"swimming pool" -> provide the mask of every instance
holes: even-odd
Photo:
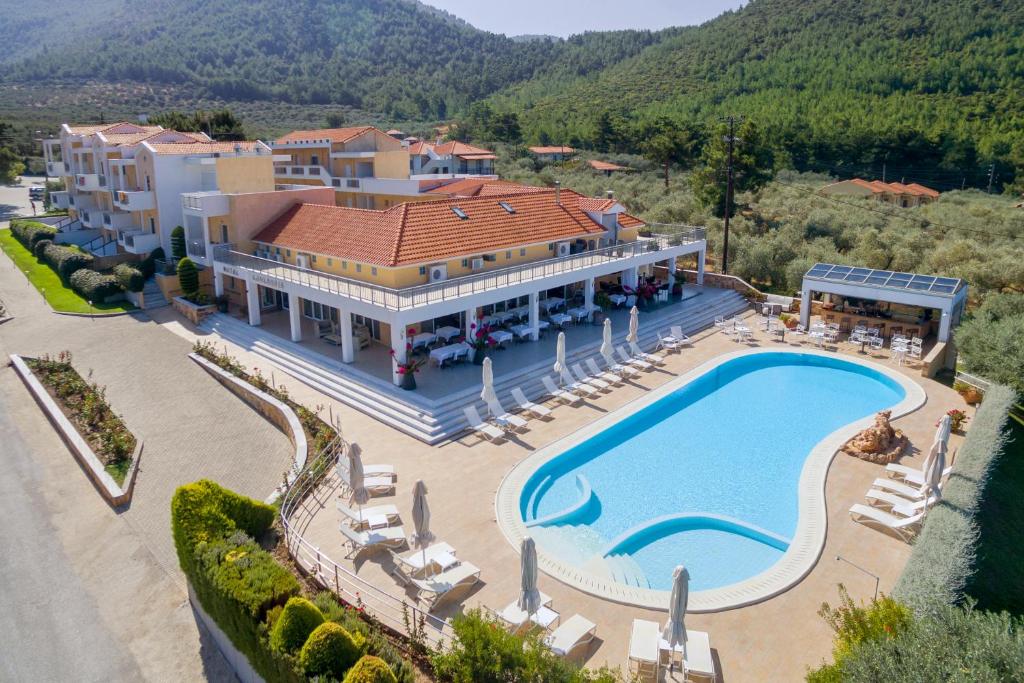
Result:
[[[658,593],[669,590],[673,566],[686,564],[695,592],[726,592],[768,572],[788,554],[806,559],[808,550],[804,541],[794,544],[804,507],[800,490],[809,456],[833,435],[833,441],[880,410],[899,407],[904,413],[923,402],[923,391],[908,379],[869,363],[843,360],[823,353],[762,351],[731,354],[672,382],[630,406],[604,418],[590,432],[550,448],[523,462],[526,470],[506,479],[499,494],[512,514],[516,533],[532,535],[549,564],[628,594]],[[823,488],[824,474],[837,444],[825,443],[829,451],[823,466],[817,457],[818,488]]]

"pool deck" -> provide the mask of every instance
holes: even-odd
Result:
[[[294,381],[288,388],[295,401],[341,417],[345,437],[362,445],[366,462],[390,462],[399,474],[397,495],[374,498],[371,504],[393,503],[401,510],[407,533],[411,533],[411,495],[413,483],[420,478],[428,485],[432,532],[456,548],[459,558],[481,567],[482,582],[470,593],[435,611],[438,616],[449,616],[463,608],[484,605],[500,609],[516,598],[519,586],[519,557],[499,528],[495,518],[495,495],[504,476],[530,453],[567,436],[655,388],[713,358],[744,348],[712,327],[694,338],[694,346],[668,356],[666,365],[579,407],[554,406],[554,420],[530,422],[530,430],[503,443],[491,444],[470,436],[433,448]],[[884,476],[884,468],[839,453],[829,468],[825,482],[828,530],[823,552],[811,572],[792,588],[763,602],[727,611],[687,615],[687,628],[709,632],[720,681],[802,681],[807,669],[830,657],[832,633],[817,613],[823,601],[836,603],[838,583],[846,586],[854,600],[870,599],[876,586],[873,578],[835,557],[840,556],[879,576],[881,592],[891,591],[909,555],[910,546],[875,529],[851,522],[848,507],[862,501],[874,477]],[[597,637],[583,657],[588,666],[625,667],[633,618],[664,622],[667,612],[641,609],[589,595],[542,573],[540,585],[564,620],[578,612],[598,625]],[[861,355],[849,344],[840,344],[837,354],[874,361],[919,383],[928,397],[923,407],[894,421],[894,426],[907,434],[915,449],[901,461],[919,466],[934,434],[936,421],[951,407],[964,408],[963,399],[948,387],[922,377],[917,363],[898,367],[885,353]],[[343,562],[342,538],[337,530],[339,515],[331,503],[312,519],[303,536],[339,563]],[[366,554],[352,566],[359,576],[398,596],[403,591],[389,574],[390,560],[385,554]],[[748,348],[809,349],[810,344],[788,336],[786,343],[770,340],[760,331]],[[270,373],[270,363],[235,346],[230,351],[245,364]],[[185,337],[195,336],[187,325],[168,315],[162,324]],[[949,448],[956,449],[962,437],[954,434]],[[806,415],[794,415],[792,420],[807,419]]]

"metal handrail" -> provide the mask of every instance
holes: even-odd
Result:
[[[673,233],[656,232],[649,237],[570,255],[537,261],[448,280],[405,288],[397,289],[300,267],[257,256],[234,251],[231,244],[217,245],[214,249],[214,261],[259,272],[269,277],[300,284],[393,310],[404,310],[460,298],[472,294],[539,280],[555,275],[628,258],[678,245],[694,243],[705,239],[704,228],[688,226]]]
[[[332,498],[342,482],[331,466],[326,475],[316,469],[323,466],[322,460],[342,451],[345,442],[339,434],[316,458],[312,458],[283,495],[280,510],[280,519],[287,549],[294,561],[316,581],[346,603],[353,605],[389,628],[436,649],[450,644],[453,637],[451,626],[448,622],[366,581],[347,568],[340,565],[302,536],[302,530],[313,516]]]

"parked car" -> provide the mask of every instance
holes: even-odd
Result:
[[[29,193],[30,199],[35,200],[41,200],[44,198],[44,194],[45,190],[43,186],[34,185],[29,188]]]

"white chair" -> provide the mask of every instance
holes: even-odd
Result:
[[[658,365],[664,365],[664,356],[657,354],[646,353],[638,346],[636,342],[629,342],[628,347],[634,357]]]
[[[582,399],[579,395],[556,386],[550,376],[545,375],[541,379],[543,385],[549,396],[561,401],[566,404],[573,405],[580,403]]]
[[[574,393],[589,397],[599,394],[600,389],[586,382],[581,382],[573,378],[567,369],[563,369],[561,375],[561,379],[566,389]]]
[[[527,629],[532,625],[539,626],[547,631],[561,619],[559,613],[550,607],[551,598],[541,593],[541,606],[532,614],[528,614],[518,606],[516,602],[512,602],[499,612],[494,612],[495,616],[513,633],[519,633]]]
[[[924,518],[924,511],[911,516],[897,516],[863,504],[854,504],[850,509],[851,518],[856,522],[867,525],[876,525],[887,531],[891,532],[905,542],[909,542],[917,532]]]
[[[693,345],[690,339],[686,334],[683,333],[681,326],[671,326],[670,331],[672,336],[677,342],[680,347],[689,345]]]
[[[552,415],[552,410],[542,405],[529,401],[520,387],[515,387],[510,391],[513,399],[521,409],[528,412],[541,419]]]
[[[884,348],[884,338],[877,336],[872,336],[869,340],[869,344],[872,350],[879,351]]]
[[[424,549],[412,549],[400,554],[391,550],[392,558],[396,566],[402,566],[403,577],[424,578],[431,573],[440,573],[459,563],[455,556],[456,550],[446,542],[437,542]]]
[[[710,681],[715,681],[717,676],[710,644],[710,638],[707,632],[686,629],[686,643],[671,648],[669,642],[659,636],[659,664],[667,666],[680,659],[684,675],[684,680],[689,682],[698,679]]]
[[[719,315],[715,317],[714,326],[718,328],[725,328],[727,324],[726,320],[725,320],[724,316]]]
[[[499,425],[515,431],[525,431],[527,428],[527,421],[519,416],[512,414],[505,410],[500,401],[496,400],[487,404],[493,416],[493,418]]]
[[[346,557],[351,558],[364,551],[383,548],[401,548],[407,544],[403,527],[397,526],[371,530],[357,530],[341,522],[338,527],[345,538],[345,545],[351,549]]]
[[[380,471],[370,472],[364,469],[364,474],[363,487],[369,492],[371,496],[384,495],[389,495],[393,493],[395,489],[395,481],[396,477],[392,468],[390,473],[380,473]],[[336,470],[341,480],[346,488],[350,488],[349,484],[347,467],[340,461],[336,466]],[[390,466],[375,465],[377,468]]]
[[[562,657],[570,657],[577,649],[589,645],[596,636],[597,626],[579,614],[575,614],[560,625],[544,639],[545,645],[555,654]]]
[[[393,574],[402,584],[412,586],[416,592],[416,599],[426,605],[428,612],[432,610],[447,596],[451,595],[456,588],[473,586],[479,581],[480,569],[468,562],[460,563],[435,575],[424,578],[417,578],[406,573],[400,565],[396,564]]]
[[[913,486],[922,486],[925,482],[925,475],[923,471],[900,465],[890,464],[886,466],[887,474],[893,478],[899,479]],[[951,473],[952,465],[943,470],[941,476],[946,477]]]
[[[336,503],[336,507],[341,514],[349,520],[351,526],[358,530],[384,528],[400,522],[400,517],[397,507],[391,504],[370,506],[353,509],[340,499]]]
[[[618,385],[623,382],[623,378],[614,372],[602,370],[597,364],[593,357],[585,359],[586,368],[593,377],[606,381],[613,385]]]
[[[601,357],[605,364],[607,371],[614,373],[624,379],[637,376],[640,374],[640,370],[636,367],[615,362],[614,363],[614,358],[610,361],[602,356]]]
[[[475,406],[467,406],[462,409],[471,429],[482,438],[491,441],[502,439],[505,435],[504,431],[493,425],[487,423],[482,420]]]
[[[598,378],[588,376],[581,366],[578,363],[571,366],[572,375],[580,382],[593,386],[602,391],[611,389],[612,385],[608,382]]]
[[[656,622],[634,619],[630,638],[627,668],[630,675],[641,681],[657,681],[660,673],[660,654],[659,650],[660,630]]]
[[[647,371],[652,370],[654,366],[653,364],[642,359],[632,357],[622,345],[615,348],[621,362],[639,369]]]
[[[905,499],[916,501],[924,498],[924,494],[920,491],[921,486],[912,486],[893,479],[885,478],[876,478],[872,484],[872,489],[887,491],[894,493]]]
[[[673,351],[678,350],[680,344],[672,334],[670,333],[659,332],[658,339],[658,349],[664,349],[668,351]]]
[[[871,488],[865,496],[871,507],[882,507],[887,508],[895,514],[899,514],[903,516],[911,516],[929,508],[938,501],[938,497],[934,495],[924,498],[912,500],[905,498],[894,493]]]

